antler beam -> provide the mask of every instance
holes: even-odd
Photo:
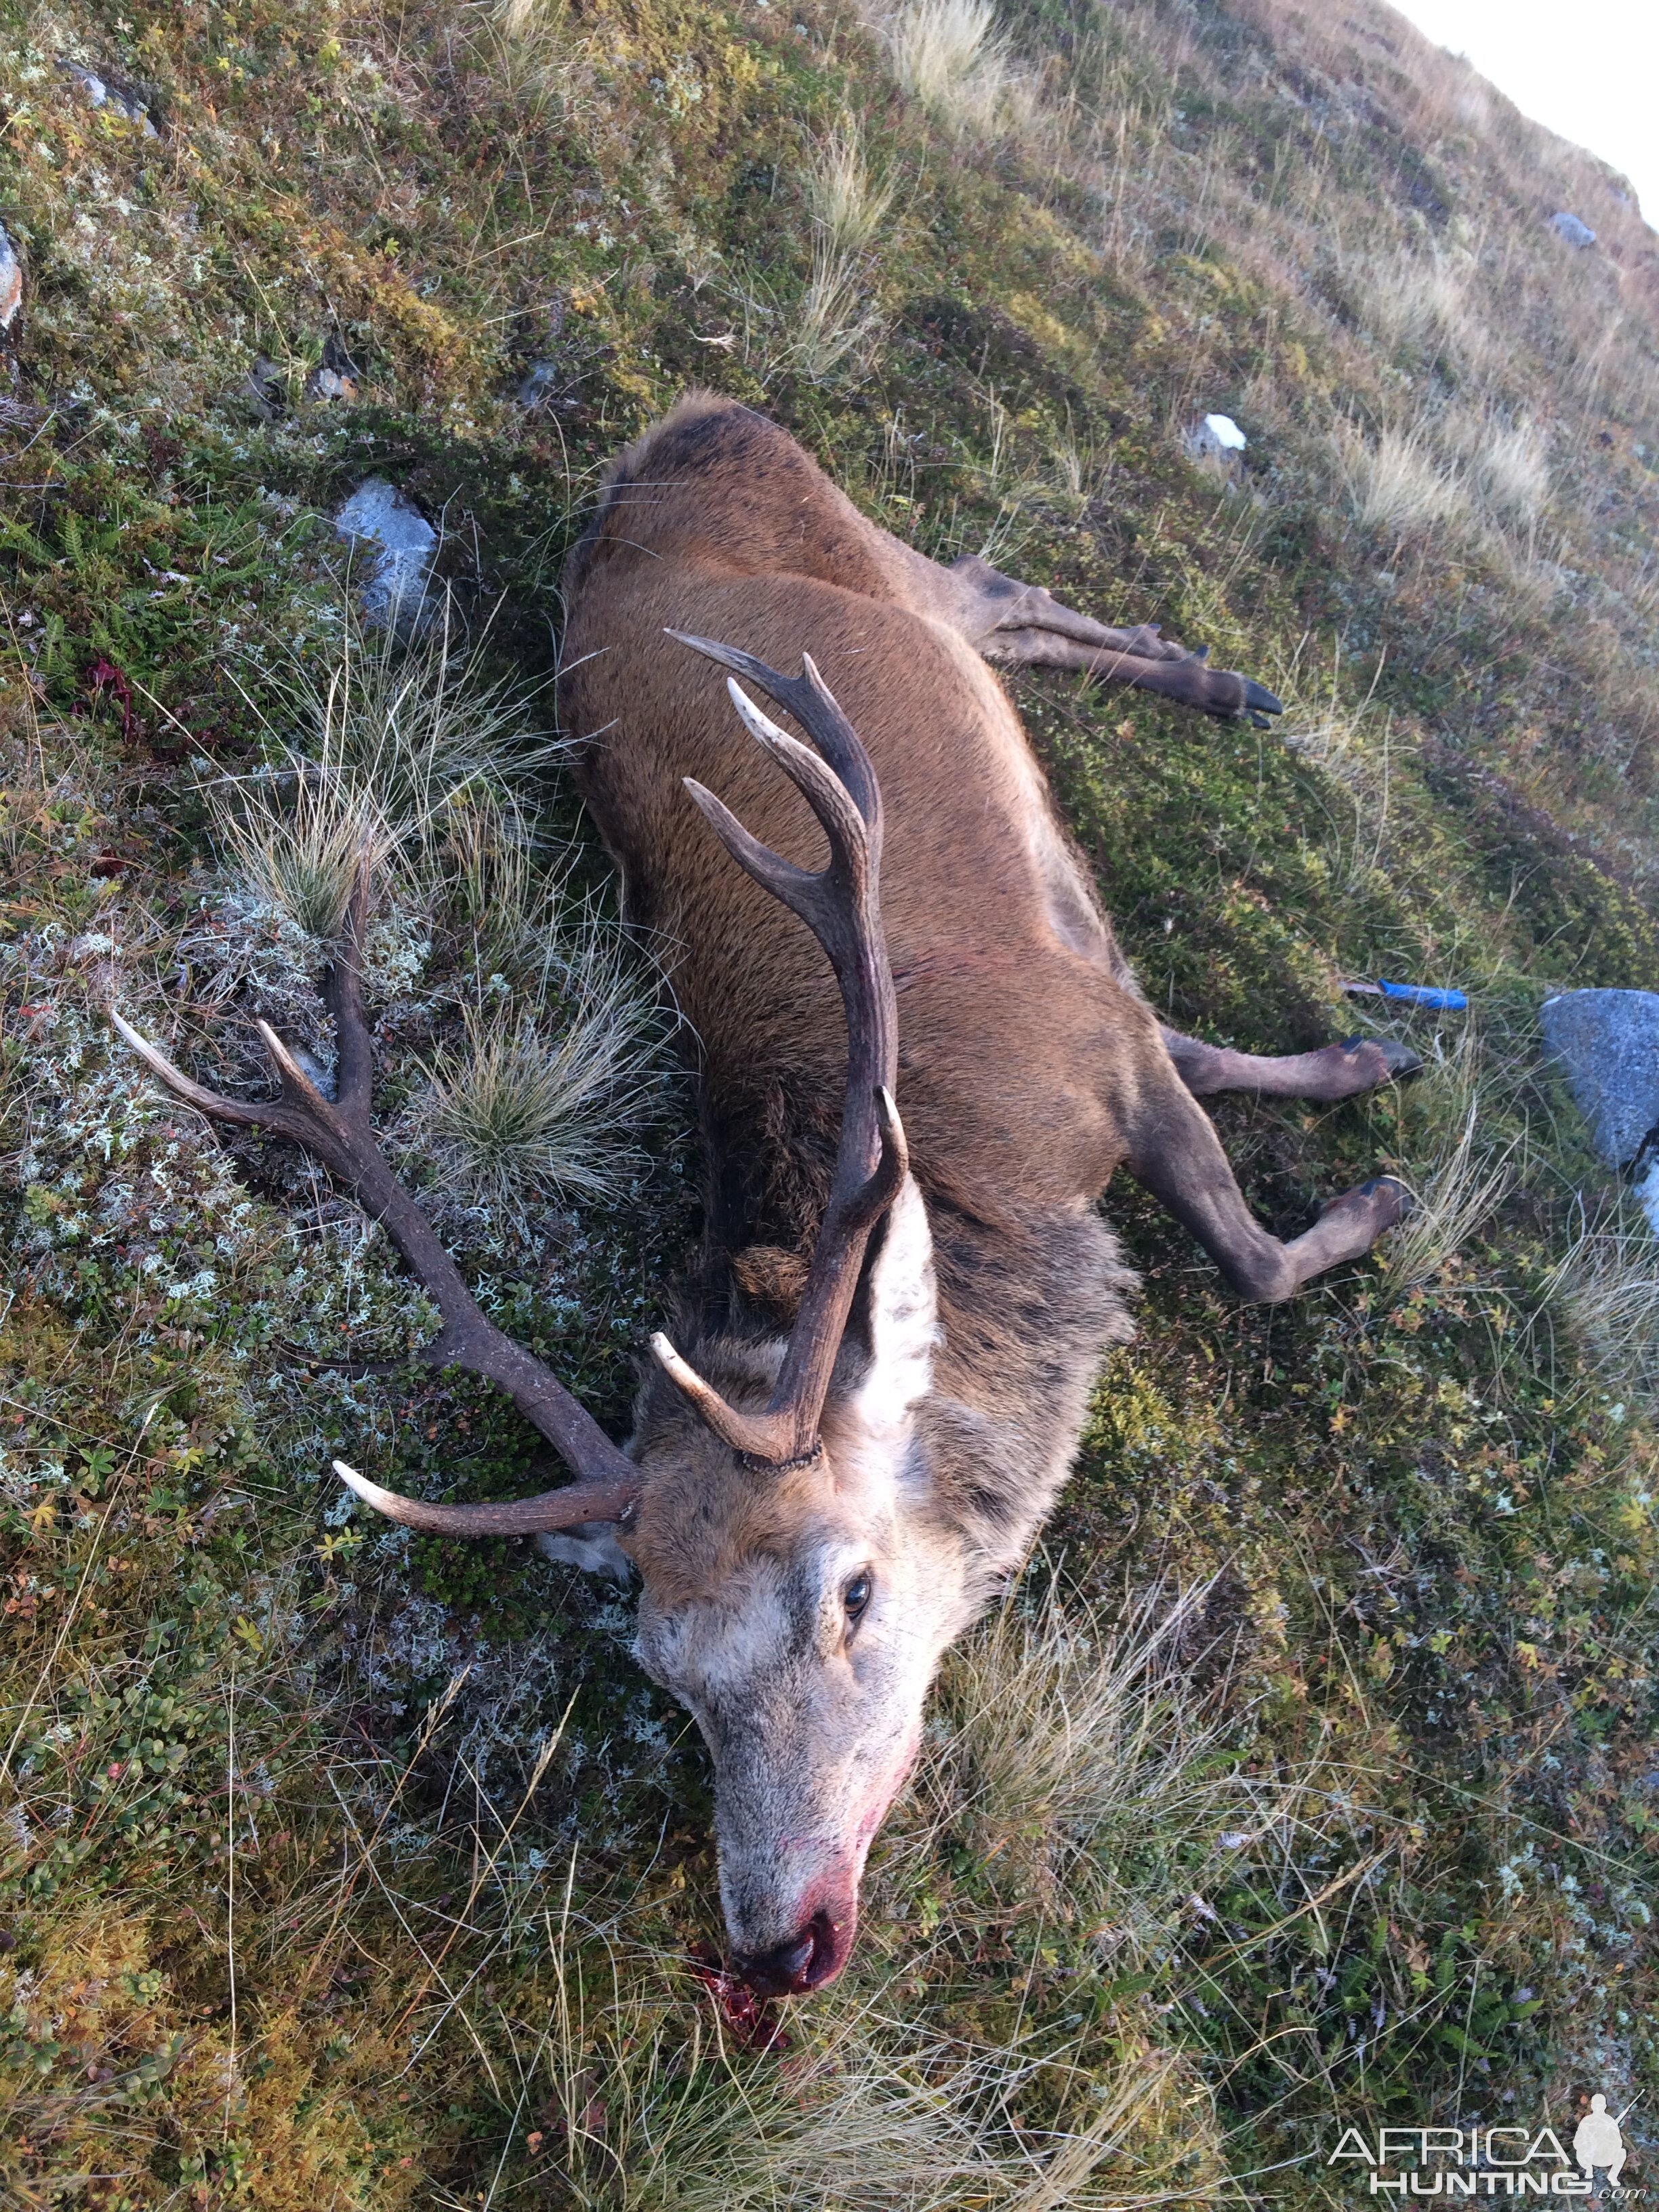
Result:
[[[770,1401],[758,1415],[735,1410],[658,1334],[652,1347],[661,1365],[714,1431],[737,1451],[777,1467],[808,1461],[817,1453],[822,1412],[871,1231],[898,1191],[908,1163],[894,1097],[897,1054],[896,1004],[878,905],[883,820],[879,787],[866,751],[807,655],[799,678],[787,678],[747,653],[672,630],[668,635],[759,686],[807,731],[817,752],[776,726],[730,678],[727,689],[744,725],[806,798],[830,843],[830,862],[821,872],[801,869],[758,842],[712,792],[687,777],[686,789],[734,860],[811,928],[830,962],[841,988],[848,1040],[848,1062],[836,1169],[800,1304]]]
[[[338,1046],[337,1096],[325,1098],[269,1024],[257,1024],[282,1091],[271,1103],[233,1100],[192,1081],[118,1013],[112,1016],[118,1031],[171,1094],[220,1122],[261,1128],[294,1142],[321,1163],[371,1218],[381,1223],[398,1253],[439,1308],[444,1326],[420,1356],[433,1367],[459,1366],[500,1388],[579,1477],[576,1484],[507,1504],[442,1506],[399,1498],[339,1468],[355,1492],[391,1517],[422,1528],[462,1536],[520,1533],[627,1517],[640,1491],[639,1471],[544,1364],[493,1325],[483,1313],[421,1208],[390,1167],[374,1133],[371,1119],[374,1049],[362,1003],[361,946],[370,902],[370,872],[361,865],[338,953],[324,986]]]

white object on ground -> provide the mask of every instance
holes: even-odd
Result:
[[[1246,436],[1230,416],[1210,412],[1195,423],[1187,432],[1184,441],[1188,456],[1194,459],[1230,462],[1233,456],[1243,452],[1247,445]]]
[[[1595,244],[1596,233],[1574,214],[1563,210],[1548,217],[1549,225],[1565,241],[1575,246],[1584,247]]]
[[[1650,1162],[1645,1173],[1634,1185],[1633,1194],[1656,1236],[1659,1236],[1659,1152]]]
[[[0,225],[0,333],[9,330],[21,304],[23,290],[21,270],[14,246],[3,227]]]

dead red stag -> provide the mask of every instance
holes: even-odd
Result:
[[[1192,1231],[1240,1296],[1273,1301],[1364,1251],[1402,1212],[1401,1187],[1383,1177],[1338,1197],[1302,1236],[1281,1243],[1252,1218],[1199,1097],[1226,1088],[1330,1101],[1364,1091],[1415,1064],[1400,1047],[1358,1040],[1277,1060],[1218,1048],[1165,1030],[1139,993],[991,661],[1060,665],[1233,720],[1278,713],[1271,694],[1143,629],[1110,629],[971,558],[939,568],[866,520],[787,434],[740,405],[694,397],[620,458],[568,568],[562,698],[581,791],[622,872],[627,918],[656,946],[697,1050],[708,1203],[699,1291],[679,1349],[657,1335],[627,1446],[616,1446],[549,1370],[485,1319],[415,1201],[386,1166],[370,1126],[371,1045],[357,963],[370,887],[360,885],[325,990],[339,1036],[337,1096],[327,1099],[268,1029],[280,1098],[245,1103],[205,1091],[121,1024],[164,1085],[217,1120],[257,1125],[301,1144],[380,1223],[443,1316],[427,1357],[495,1382],[570,1465],[574,1485],[509,1504],[442,1506],[397,1496],[343,1468],[357,1495],[405,1525],[459,1535],[534,1532],[554,1557],[639,1572],[638,1657],[696,1717],[714,1763],[722,1900],[741,1972],[763,1995],[817,1989],[848,1960],[866,1850],[915,1754],[925,1696],[939,1657],[1024,1556],[1067,1473],[1103,1351],[1127,1335],[1127,1274],[1096,1201],[1121,1164]],[[800,737],[769,720],[735,678],[765,694]]]

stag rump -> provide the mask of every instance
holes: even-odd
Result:
[[[337,1097],[327,1101],[268,1030],[281,1097],[257,1105],[207,1093],[121,1025],[166,1085],[218,1119],[263,1124],[308,1148],[377,1219],[443,1315],[429,1357],[495,1382],[570,1465],[574,1485],[508,1505],[440,1506],[403,1498],[340,1469],[360,1498],[404,1524],[460,1534],[532,1532],[555,1558],[638,1569],[640,1662],[696,1716],[714,1761],[722,1899],[733,1951],[757,1990],[801,1993],[830,1980],[849,1955],[866,1851],[915,1756],[926,1693],[940,1655],[1024,1557],[1066,1475],[1103,1351],[1127,1335],[1127,1275],[1096,1200],[1122,1164],[1190,1229],[1242,1296],[1273,1300],[1365,1250],[1402,1212],[1401,1188],[1384,1177],[1339,1197],[1302,1236],[1281,1244],[1254,1221],[1197,1097],[1229,1087],[1330,1101],[1365,1090],[1413,1064],[1399,1048],[1358,1040],[1282,1060],[1222,1050],[1162,1029],[1137,988],[990,660],[1068,667],[1228,718],[1266,721],[1279,702],[1145,628],[1112,630],[972,559],[938,568],[864,520],[786,433],[741,406],[693,397],[619,459],[568,569],[562,702],[582,793],[622,873],[625,914],[656,949],[696,1046],[707,1182],[702,1265],[678,1346],[658,1335],[627,1445],[619,1450],[543,1366],[489,1322],[372,1137],[369,1035],[357,959],[371,890],[361,882],[326,988],[341,1045]],[[768,719],[757,690],[801,736]]]

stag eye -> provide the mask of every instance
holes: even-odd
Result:
[[[866,1572],[861,1572],[849,1581],[843,1593],[844,1606],[850,1621],[856,1622],[868,1605],[872,1589],[872,1577]]]

